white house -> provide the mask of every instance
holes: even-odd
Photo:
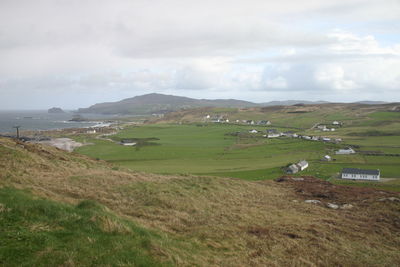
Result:
[[[340,122],[336,121],[333,121],[332,124],[335,125],[340,125]]]
[[[303,160],[301,160],[301,161],[295,164],[291,164],[288,168],[287,166],[286,172],[289,174],[293,174],[296,173],[305,169],[309,166],[307,161]]]
[[[317,128],[322,130],[326,129],[326,125],[318,125]]]
[[[254,129],[253,129],[248,132],[250,133],[258,133],[258,131]]]
[[[348,168],[343,168],[341,177],[344,179],[364,180],[373,180],[378,181],[380,178],[380,171],[379,169],[375,170],[368,169]]]
[[[334,153],[336,154],[353,154],[356,152],[351,148],[348,148],[344,149],[339,149],[339,150]]]
[[[329,142],[331,141],[331,138],[325,137],[324,138],[323,136],[322,141]]]
[[[302,170],[306,169],[309,165],[307,161],[306,160],[302,160],[297,164],[300,168],[300,170]]]
[[[329,155],[325,155],[322,159],[322,160],[327,161],[331,161],[332,159]]]
[[[130,142],[132,143],[124,143],[121,145],[128,146],[134,146],[137,144],[134,142]]]
[[[276,138],[282,136],[278,133],[270,133],[272,134],[268,134],[267,137],[270,138]]]
[[[121,143],[119,144],[126,146],[135,146],[136,144],[137,143],[130,140],[123,140],[119,142]]]

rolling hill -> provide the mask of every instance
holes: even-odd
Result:
[[[5,266],[117,266],[315,266],[397,266],[400,262],[399,194],[380,190],[333,185],[328,182],[309,177],[293,179],[289,177],[275,181],[246,181],[237,179],[187,175],[159,175],[134,172],[74,153],[69,153],[50,147],[25,143],[0,137],[0,263]],[[328,208],[334,202],[338,208]],[[311,199],[317,204],[305,202]]]
[[[87,108],[82,108],[77,111],[80,113],[91,113],[114,114],[135,114],[139,115],[157,113],[164,113],[177,110],[194,108],[199,107],[246,107],[257,106],[257,104],[250,102],[240,100],[228,99],[218,99],[214,100],[200,99],[196,99],[185,97],[152,93],[122,100],[117,102],[99,103]]]
[[[197,99],[179,96],[151,93],[153,94],[148,94],[125,99],[115,102],[98,103],[87,108],[80,108],[77,112],[82,113],[118,114],[144,115],[158,113],[165,113],[182,110],[205,107],[234,108],[258,107],[265,106],[289,105],[300,104],[318,104],[329,103],[325,101],[312,101],[298,100],[276,101],[261,103],[255,103],[247,101],[232,99],[216,99],[212,100],[208,99]]]

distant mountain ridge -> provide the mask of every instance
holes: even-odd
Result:
[[[245,107],[254,107],[260,105],[250,102],[241,100],[229,99],[218,99],[214,100],[202,99],[196,99],[185,97],[153,93],[125,99],[115,102],[106,102],[93,105],[88,108],[82,108],[77,111],[83,113],[121,114],[141,114],[164,113],[172,111],[176,111],[182,109],[186,109],[202,107],[232,107],[236,108]]]
[[[320,104],[331,103],[326,101],[287,100],[285,101],[273,101],[262,103],[256,103],[242,100],[230,99],[196,99],[187,97],[161,94],[156,93],[152,93],[121,100],[116,102],[109,102],[99,103],[86,108],[77,109],[79,113],[119,114],[143,115],[158,113],[166,113],[183,109],[189,109],[203,107],[239,108],[269,106],[285,106],[299,104]],[[364,104],[380,104],[386,102],[376,101],[361,101],[355,103]]]

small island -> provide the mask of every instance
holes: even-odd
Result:
[[[61,108],[57,107],[53,107],[53,108],[48,109],[48,113],[59,113],[57,114],[61,113],[65,113]]]
[[[82,122],[87,121],[87,119],[78,114],[77,114],[72,117],[73,118],[68,121],[72,122]]]

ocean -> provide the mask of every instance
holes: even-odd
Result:
[[[69,128],[80,128],[93,126],[97,125],[101,122],[99,121],[71,122],[69,121],[75,114],[70,112],[62,113],[58,114],[52,113],[51,114],[46,111],[34,111],[0,111],[0,133],[15,133],[15,126],[20,126],[20,131],[29,130],[47,130]],[[84,114],[83,117],[89,120],[107,120],[117,117],[110,115],[88,114]]]

